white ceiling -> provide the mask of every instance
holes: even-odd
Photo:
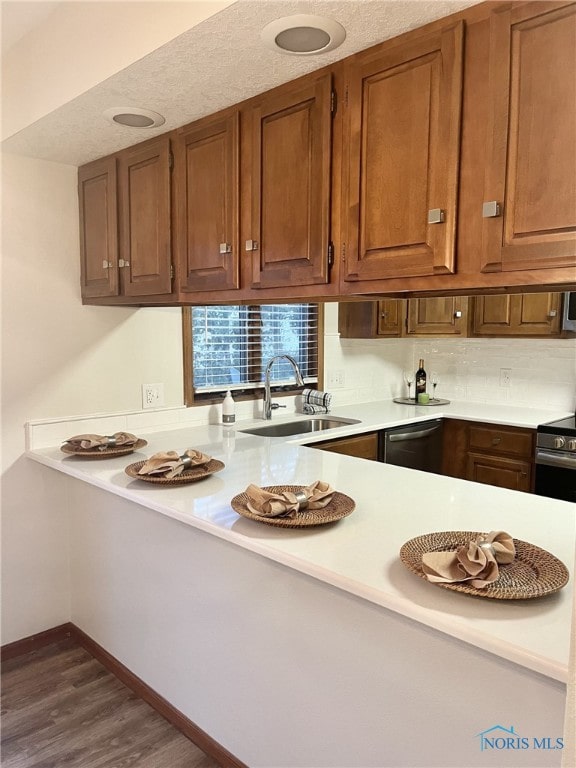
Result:
[[[477,0],[238,0],[234,4],[186,32],[3,142],[6,151],[59,162],[79,165],[212,113],[391,37],[474,4]],[[325,15],[340,22],[348,33],[341,48],[322,55],[300,57],[283,55],[267,49],[260,40],[260,30],[273,19],[299,13]],[[25,3],[3,2],[3,40],[15,42],[34,24],[43,20],[59,3]],[[167,121],[161,128],[142,130],[109,124],[101,114],[108,108],[120,106],[148,108],[163,114]],[[6,11],[5,6],[37,6],[33,8]]]

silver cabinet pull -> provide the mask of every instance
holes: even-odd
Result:
[[[484,202],[482,208],[482,217],[485,218],[499,217],[502,213],[501,206],[497,201],[490,201],[488,202]]]
[[[258,250],[258,241],[252,240],[246,240],[245,245],[245,250],[248,251],[253,251]]]
[[[232,251],[232,247],[230,244],[226,243],[220,243],[219,248],[219,253],[222,254],[230,253]]]
[[[553,318],[557,316],[557,312],[556,310],[552,310],[548,313],[548,317]]]
[[[457,318],[461,318],[462,316],[462,311],[458,310],[457,309],[454,313],[454,317]]]
[[[445,219],[445,213],[443,209],[436,208],[438,209],[430,209],[428,212],[428,224],[436,224],[443,223]]]
[[[111,267],[113,266],[112,262],[105,260],[103,260],[102,265],[103,269],[113,268]]]
[[[129,261],[123,259],[119,259],[118,264],[119,267],[129,267],[130,265]]]

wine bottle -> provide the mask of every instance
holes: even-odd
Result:
[[[427,382],[427,376],[426,372],[424,368],[424,360],[420,358],[419,363],[419,367],[416,372],[415,379],[415,400],[418,401],[418,395],[426,392]]]

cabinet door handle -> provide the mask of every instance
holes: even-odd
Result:
[[[428,224],[436,224],[443,223],[445,219],[445,213],[443,209],[438,208],[436,209],[430,209],[428,212]]]
[[[254,251],[258,250],[258,241],[252,240],[246,240],[245,245],[245,250],[248,251]]]
[[[219,253],[222,254],[226,254],[231,252],[232,248],[231,244],[225,243],[220,243],[219,248]]]
[[[118,266],[121,267],[129,267],[130,265],[129,261],[123,259],[119,259]]]
[[[462,311],[458,310],[454,312],[454,317],[457,318],[461,318],[462,316]]]
[[[483,203],[482,210],[482,217],[485,218],[499,217],[502,213],[502,209],[500,204],[496,201],[489,201]]]
[[[103,260],[102,265],[103,269],[113,268],[112,267],[113,265],[111,261]]]

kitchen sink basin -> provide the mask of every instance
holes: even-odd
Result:
[[[337,428],[346,425],[360,423],[358,419],[348,419],[336,417],[317,417],[293,422],[276,423],[268,424],[264,426],[241,430],[238,431],[254,435],[272,437],[281,437],[308,433],[312,433]]]

